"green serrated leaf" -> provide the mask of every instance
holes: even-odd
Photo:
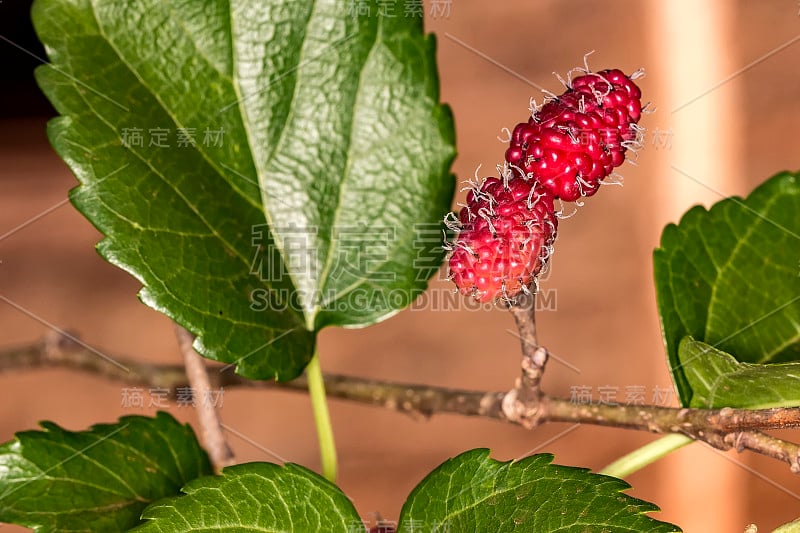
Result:
[[[43,431],[29,431],[18,433],[15,439],[0,446],[0,521],[27,526],[38,532],[60,532],[64,531],[105,532],[126,531],[140,523],[140,514],[148,504],[163,497],[178,494],[181,487],[194,478],[210,474],[212,470],[208,459],[188,425],[181,424],[163,411],[154,418],[136,416],[122,417],[117,424],[95,425],[89,431],[75,432],[67,431],[52,423],[42,422]]]
[[[733,356],[704,343],[686,336],[679,345],[678,356],[685,374],[693,392],[690,406],[700,408],[720,408],[725,407],[758,409],[800,406],[800,363],[786,363],[763,365],[738,362]]]
[[[294,464],[278,465],[267,463],[249,463],[226,468],[221,476],[213,476],[196,479],[182,489],[187,495],[158,501],[146,509],[142,517],[148,521],[132,531],[140,533],[176,533],[196,531],[254,532],[308,532],[349,533],[355,531],[354,526],[362,525],[359,516],[348,497],[334,485],[311,471]]]
[[[107,237],[97,247],[105,258],[142,281],[141,299],[198,335],[196,347],[206,357],[237,364],[239,373],[248,377],[290,379],[300,374],[314,352],[315,333],[325,325],[364,326],[396,313],[420,294],[442,260],[440,221],[450,206],[455,183],[448,171],[454,155],[454,128],[448,107],[440,105],[434,39],[423,34],[421,17],[403,16],[404,0],[396,0],[391,17],[385,1],[362,2],[370,14],[356,17],[350,1],[223,0],[164,2],[160,0],[36,0],[32,19],[52,63],[36,70],[39,84],[62,116],[49,123],[50,140],[81,182],[70,198],[78,209]]]
[[[401,511],[398,533],[410,533],[420,526],[429,532],[435,524],[449,531],[464,531],[494,533],[500,531],[531,532],[568,532],[601,531],[608,532],[670,532],[681,531],[676,526],[655,520],[643,514],[660,510],[652,504],[621,493],[631,486],[619,479],[591,473],[586,469],[553,465],[551,454],[539,454],[514,462],[502,462],[491,459],[487,449],[476,449],[464,453],[444,463],[425,478],[412,492]]]
[[[738,361],[763,364],[800,360],[800,180],[796,174],[780,173],[757,188],[744,200],[734,197],[718,202],[709,211],[698,205],[685,214],[678,225],[668,225],[662,234],[661,247],[654,252],[655,279],[659,309],[669,365],[683,406],[691,405],[692,389],[678,355],[679,342],[688,335],[733,355]]]

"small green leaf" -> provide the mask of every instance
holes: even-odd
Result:
[[[67,431],[52,423],[42,422],[43,431],[29,431],[18,433],[16,439],[0,446],[0,521],[27,526],[39,532],[84,531],[126,531],[140,523],[140,514],[148,504],[163,497],[178,494],[181,487],[191,480],[212,472],[208,459],[188,425],[182,425],[166,413],[160,413],[154,418],[137,416],[123,417],[115,424],[93,426],[90,430],[79,432]]]
[[[663,231],[660,248],[654,252],[655,279],[658,304],[670,368],[683,406],[691,405],[692,389],[678,355],[679,342],[688,335],[733,355],[738,361],[763,364],[800,360],[800,180],[796,174],[782,173],[771,178],[756,189],[744,200],[734,197],[723,200],[707,210],[700,206],[694,207],[685,214],[678,225],[668,225]]]
[[[402,509],[399,522],[399,533],[411,532],[421,525],[429,532],[435,524],[448,531],[464,531],[494,533],[500,531],[531,532],[560,531],[569,532],[600,531],[609,532],[670,532],[681,531],[676,526],[655,520],[643,514],[660,510],[654,505],[621,493],[631,486],[619,479],[591,473],[586,469],[554,465],[550,454],[535,455],[516,462],[500,462],[490,458],[488,449],[476,449],[464,453],[444,463],[425,478],[412,492]]]
[[[97,248],[107,260],[131,273],[144,285],[140,298],[199,336],[194,346],[206,357],[237,364],[237,372],[251,378],[294,379],[313,355],[316,333],[325,326],[365,326],[396,313],[421,293],[442,261],[440,221],[450,207],[455,183],[448,169],[454,156],[454,128],[449,108],[440,104],[434,38],[423,33],[421,16],[404,16],[405,0],[362,2],[363,16],[355,16],[351,1],[211,0],[200,2],[149,0],[36,0],[32,17],[51,63],[36,70],[39,84],[62,116],[49,123],[50,141],[81,182],[70,196],[74,204],[105,236]]]
[[[353,527],[362,525],[359,516],[350,500],[334,485],[311,471],[294,464],[278,465],[267,463],[249,463],[226,468],[221,476],[210,476],[197,479],[182,488],[186,495],[156,502],[145,510],[142,517],[148,521],[134,530],[139,533],[176,533],[196,531],[260,532],[310,532],[347,533],[358,531]]]
[[[685,374],[693,392],[690,406],[700,408],[720,408],[725,407],[757,409],[800,406],[800,363],[786,363],[763,365],[738,362],[733,356],[705,343],[687,337],[680,343],[678,354]]]

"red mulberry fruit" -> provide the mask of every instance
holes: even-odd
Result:
[[[506,182],[497,178],[487,178],[481,186],[468,193],[466,206],[461,209],[458,219],[459,233],[449,260],[450,276],[462,294],[470,295],[480,302],[489,302],[500,298],[511,299],[527,288],[546,263],[551,251],[557,228],[557,219],[554,212],[554,196],[536,182],[514,177]]]
[[[513,131],[509,147],[506,152],[506,160],[518,176],[537,180],[557,198],[567,201],[574,201],[584,196],[592,196],[598,189],[601,181],[610,175],[624,161],[626,150],[638,142],[640,129],[637,124],[642,112],[640,88],[620,70],[605,70],[584,75],[573,79],[568,90],[560,96],[549,99],[527,122],[518,124]]]

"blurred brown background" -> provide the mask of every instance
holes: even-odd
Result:
[[[442,97],[455,111],[459,155],[453,167],[460,180],[470,178],[479,163],[485,176],[502,159],[501,130],[527,118],[529,98],[542,96],[526,79],[559,93],[562,87],[552,75],[582,64],[587,51],[591,68],[647,69],[639,85],[658,110],[642,120],[648,130],[638,166],[624,165],[625,187],[609,187],[561,224],[552,271],[541,284],[556,309],[542,311],[538,318],[543,343],[568,366],[552,360],[545,378],[547,392],[569,396],[574,387],[590,387],[597,401],[601,387],[617,387],[617,399],[624,402],[628,387],[643,387],[649,403],[655,391],[671,387],[660,335],[653,288],[651,255],[663,227],[695,203],[711,204],[726,195],[743,195],[778,170],[800,168],[797,133],[800,122],[800,23],[797,0],[743,1],[504,1],[490,3],[454,0],[425,2],[428,29],[438,33]],[[2,72],[0,143],[0,294],[31,314],[0,301],[0,348],[37,341],[48,329],[44,322],[75,331],[92,347],[149,361],[180,362],[171,323],[136,300],[138,282],[101,259],[92,248],[100,236],[69,204],[61,205],[75,180],[47,143],[44,127],[49,111],[30,78],[37,60],[8,43],[13,42],[43,58],[27,29],[27,2],[0,3]],[[340,484],[366,519],[396,519],[405,496],[424,475],[445,459],[473,447],[490,447],[496,459],[513,459],[535,451],[553,452],[558,463],[598,468],[656,437],[645,433],[553,423],[532,432],[494,422],[444,416],[422,421],[372,408],[332,400],[331,407],[340,453]],[[466,388],[509,389],[518,371],[518,340],[507,332],[513,321],[504,311],[432,310],[428,305],[364,330],[328,330],[320,338],[324,370]],[[800,480],[782,463],[749,454],[721,453],[697,443],[633,475],[631,493],[661,505],[660,518],[678,523],[688,532],[740,532],[751,522],[765,532],[800,515]],[[74,430],[147,410],[123,408],[121,386],[67,371],[32,371],[0,376],[0,441],[47,418]],[[299,393],[229,391],[224,392],[223,421],[237,432],[229,435],[239,461],[275,460],[269,453],[318,469],[317,446],[308,399]],[[194,423],[194,412],[171,401],[171,414]],[[447,292],[451,287],[439,278],[430,291]],[[19,229],[49,208],[53,211]]]

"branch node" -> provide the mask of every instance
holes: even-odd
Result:
[[[532,356],[531,361],[536,368],[542,373],[547,362],[549,355],[546,349],[542,347],[538,347]]]
[[[534,401],[528,400],[522,400],[520,397],[520,391],[525,389],[520,389],[520,380],[518,379],[515,388],[504,395],[501,405],[502,412],[506,419],[512,422],[517,423],[526,429],[531,430],[538,426],[544,420],[544,413],[543,404],[540,397]]]
[[[64,352],[69,350],[78,345],[77,334],[70,332],[65,332],[54,330],[48,330],[44,335],[42,341],[43,355],[46,360],[57,361],[63,358]]]

